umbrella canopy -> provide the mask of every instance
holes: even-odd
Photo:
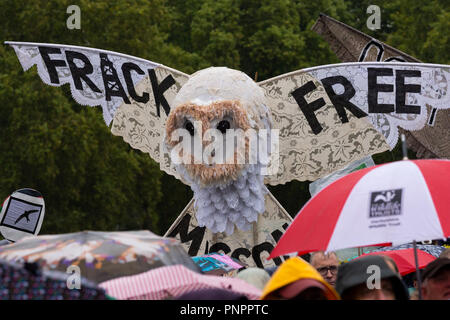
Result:
[[[56,271],[43,271],[35,264],[23,264],[0,260],[0,300],[101,300],[106,299],[105,290],[99,287],[95,284],[81,277],[77,286],[70,289],[68,283],[71,279],[69,274]]]
[[[115,298],[123,300],[158,300],[171,299],[180,296],[185,293],[205,289],[212,289],[216,288],[229,290],[246,296],[250,299],[258,299],[263,291],[238,278],[214,276],[215,275],[205,275],[194,272],[182,265],[175,265],[155,269],[138,275],[123,277],[107,281],[99,284],[100,287],[104,288],[109,295]]]
[[[385,255],[391,257],[395,262],[402,276],[410,273],[417,270],[416,269],[414,251],[414,248],[405,249],[385,251],[378,251],[364,254],[359,257],[358,258],[370,255]],[[421,250],[417,250],[418,264],[419,269],[425,268],[428,264],[437,258]]]
[[[231,271],[240,269],[246,266],[243,263],[236,259],[221,253],[212,253],[203,255],[192,257],[193,260],[199,267],[204,274],[217,275],[222,275],[231,272]]]
[[[424,251],[425,252],[431,255],[436,258],[438,258],[442,252],[446,249],[444,246],[434,245],[417,244],[416,246],[418,250]],[[400,250],[405,249],[413,249],[413,244],[409,243],[408,244],[404,244],[396,246],[390,246],[379,248],[367,253],[375,252],[392,251]]]
[[[45,235],[34,237],[28,237],[16,243],[0,247],[0,258],[11,261],[26,262],[38,262],[41,266],[52,270],[67,271],[70,266],[78,266],[82,276],[97,283],[123,276],[141,273],[151,269],[167,265],[182,264],[193,270],[200,271],[180,243],[176,239],[160,237],[148,231],[108,232],[85,231],[81,232],[57,235]]]
[[[411,242],[447,238],[450,234],[450,203],[447,198],[450,193],[450,160],[404,160],[375,166],[357,171],[337,180],[318,193],[302,208],[270,254],[270,258],[293,252],[301,254],[320,250],[331,251],[340,249],[365,246],[401,244]]]

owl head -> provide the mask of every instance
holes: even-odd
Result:
[[[224,67],[212,67],[196,72],[181,88],[173,102],[174,107],[170,112],[166,125],[165,145],[169,152],[180,156],[181,161],[176,169],[189,184],[196,183],[204,186],[225,184],[238,178],[242,171],[250,161],[250,134],[245,135],[249,132],[253,133],[263,129],[270,130],[271,124],[270,109],[266,106],[264,91],[250,78],[242,72]]]

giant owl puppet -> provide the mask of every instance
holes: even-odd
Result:
[[[233,233],[236,227],[241,230],[249,230],[265,209],[266,184],[274,185],[294,180],[313,181],[368,155],[392,149],[398,141],[398,126],[408,130],[418,130],[424,126],[427,118],[426,103],[442,109],[450,107],[450,66],[418,63],[369,62],[334,64],[295,71],[257,83],[243,72],[223,67],[211,67],[189,75],[157,63],[139,58],[104,50],[73,46],[50,44],[8,42],[14,49],[25,71],[35,64],[41,79],[49,85],[56,86],[69,83],[73,97],[80,104],[92,106],[101,105],[105,122],[111,126],[112,133],[120,136],[134,148],[147,152],[165,172],[173,175],[191,187],[194,193],[196,216],[199,226],[204,226],[214,232]],[[239,157],[248,160],[256,145],[250,145],[249,136],[238,134],[244,144],[229,144],[227,133],[267,132],[261,151],[271,161],[236,161]],[[222,151],[234,161],[217,161],[218,149],[207,149],[212,141],[226,147]],[[195,154],[195,141],[199,142],[201,162]],[[214,139],[205,136],[212,133]],[[180,150],[181,142],[185,147]]]

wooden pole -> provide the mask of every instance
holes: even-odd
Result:
[[[416,274],[418,286],[418,296],[419,300],[422,300],[422,287],[421,274],[419,269],[418,258],[416,241],[414,240],[413,242],[414,254],[416,269]]]
[[[406,138],[404,134],[402,132],[401,136],[402,146],[403,160],[408,160],[407,149]]]
[[[421,275],[419,267],[418,258],[417,247],[416,240],[413,241],[414,255],[416,270],[416,274],[418,286],[418,296],[419,300],[422,300],[422,286]],[[404,134],[401,134],[402,148],[403,156],[403,160],[408,160],[407,149],[406,139]]]

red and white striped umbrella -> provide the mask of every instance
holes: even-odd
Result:
[[[185,293],[190,292],[195,290],[216,288],[225,289],[242,294],[253,300],[259,299],[262,293],[262,291],[241,279],[235,278],[200,274],[192,271],[182,265],[174,265],[172,266],[162,267],[145,272],[137,275],[118,278],[106,281],[98,285],[105,289],[108,295],[121,300],[162,300],[179,296]]]
[[[376,245],[393,245],[411,242],[446,238],[450,236],[450,160],[404,160],[375,166],[354,172],[335,181],[317,194],[302,208],[270,254],[269,259],[285,254],[295,252],[302,254],[319,250],[332,251],[340,249]]]
[[[412,272],[416,271],[415,258],[414,248],[405,249],[386,251],[380,251],[367,253],[360,256],[355,259],[371,255],[384,255],[389,257],[393,259],[397,266],[401,275],[403,276]],[[432,255],[417,248],[417,268],[421,269],[425,268],[428,264],[437,258]]]

